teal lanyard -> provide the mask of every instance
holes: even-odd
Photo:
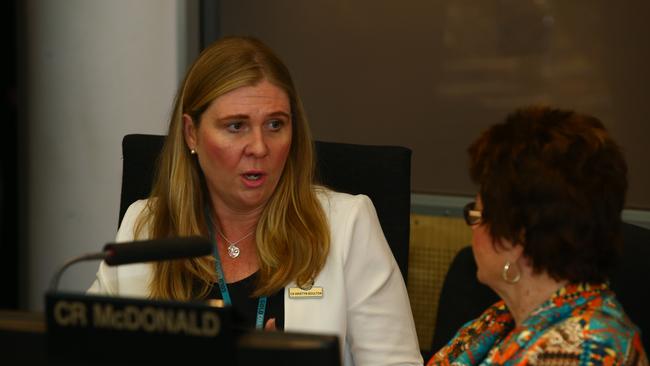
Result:
[[[215,269],[216,269],[218,283],[222,298],[224,302],[227,306],[232,306],[232,302],[225,279],[222,267],[219,253],[218,253],[216,237],[214,234],[213,223],[210,210],[206,207],[205,213],[206,215],[210,239],[214,244]],[[266,309],[267,297],[263,296],[258,299],[258,303],[256,315],[256,329],[262,329],[263,327]]]

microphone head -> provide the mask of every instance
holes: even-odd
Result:
[[[212,253],[212,244],[208,239],[197,236],[181,237],[135,241],[122,243],[109,243],[104,246],[103,250],[106,256],[105,263],[111,266],[135,263],[178,259],[198,257],[208,255]]]

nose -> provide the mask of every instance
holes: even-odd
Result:
[[[253,156],[259,158],[266,156],[268,153],[268,148],[265,135],[261,129],[253,129],[250,134],[250,139],[246,147],[245,151],[247,155]]]

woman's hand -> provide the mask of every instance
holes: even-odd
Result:
[[[266,323],[264,327],[264,330],[269,331],[275,331],[277,330],[276,326],[276,322],[275,318],[270,318]]]

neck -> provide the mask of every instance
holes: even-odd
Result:
[[[255,239],[255,235],[247,235],[255,230],[261,214],[261,210],[243,211],[239,211],[230,209],[224,204],[218,203],[211,208],[215,226],[215,236],[223,270],[226,282],[231,283],[241,280],[256,272],[259,268],[259,261]],[[228,238],[231,242],[237,242],[236,246],[240,251],[238,256],[231,258],[228,251],[228,244],[221,236],[219,232]]]
[[[513,317],[517,326],[519,326],[529,317],[532,312],[538,308],[554,294],[559,289],[567,283],[564,281],[558,281],[549,276],[545,273],[537,274],[532,273],[532,268],[527,268],[522,271],[521,280],[515,284],[503,284],[502,289],[496,291],[505,302]]]
[[[251,232],[254,231],[261,215],[262,209],[258,209],[249,211],[238,211],[230,209],[224,205],[213,206],[213,216],[215,219],[215,223],[218,227],[221,233],[227,237],[231,241],[237,241]]]

